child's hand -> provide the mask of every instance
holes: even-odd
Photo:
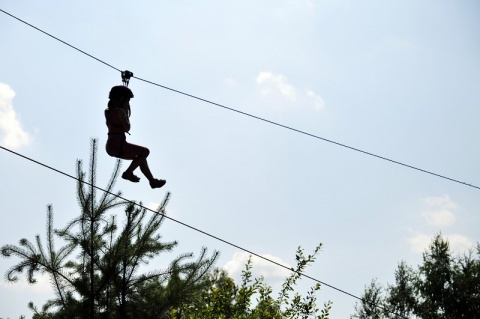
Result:
[[[128,116],[125,110],[123,109],[119,109],[118,117],[122,126],[126,133],[127,132],[130,130],[130,124]]]
[[[119,109],[119,117],[121,121],[128,121],[128,117],[126,111],[123,109]]]

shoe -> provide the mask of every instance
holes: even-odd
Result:
[[[129,181],[136,183],[140,181],[140,178],[132,173],[129,173],[125,172],[122,174],[122,178]]]
[[[158,179],[153,179],[150,183],[151,188],[160,188],[166,184],[166,181],[161,179],[160,180]]]

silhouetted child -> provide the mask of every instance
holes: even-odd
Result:
[[[133,144],[127,142],[125,133],[129,132],[131,126],[129,120],[131,111],[129,102],[133,95],[132,91],[127,86],[114,86],[109,93],[109,98],[108,107],[105,111],[106,122],[108,129],[108,139],[106,145],[106,151],[110,156],[126,160],[133,160],[126,171],[122,174],[122,178],[134,182],[139,182],[140,178],[133,173],[137,166],[148,180],[152,188],[161,188],[167,181],[154,178],[150,170],[147,162],[147,158],[150,152],[148,148]]]

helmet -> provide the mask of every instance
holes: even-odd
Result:
[[[132,92],[128,87],[124,86],[114,86],[110,91],[109,95],[109,99],[119,99],[120,97],[124,97],[133,98],[134,96]]]

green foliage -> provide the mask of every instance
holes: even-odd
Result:
[[[423,262],[416,271],[401,261],[395,273],[395,284],[387,288],[385,292],[375,281],[365,289],[361,304],[356,306],[356,313],[351,318],[419,318],[426,319],[461,318],[476,319],[480,318],[480,245],[477,246],[477,257],[471,252],[458,257],[452,257],[448,241],[439,234],[434,239],[429,248],[423,255]]]
[[[33,242],[22,238],[18,245],[5,245],[0,248],[1,255],[7,258],[16,256],[20,261],[6,272],[6,279],[13,282],[18,281],[21,274],[25,274],[27,281],[33,285],[39,273],[49,275],[55,296],[39,308],[32,303],[27,304],[33,313],[33,319],[81,319],[85,318],[98,319],[156,318],[163,319],[305,319],[309,318],[328,319],[332,302],[326,302],[321,310],[317,304],[316,294],[320,289],[320,284],[315,285],[303,296],[296,292],[295,288],[307,266],[314,262],[322,245],[317,246],[312,254],[306,255],[299,246],[296,255],[296,266],[285,280],[277,297],[273,296],[272,288],[264,282],[264,278],[253,278],[251,258],[247,263],[242,273],[242,282],[238,286],[224,271],[211,268],[219,255],[216,251],[209,257],[204,247],[195,261],[192,253],[183,254],[173,259],[166,268],[145,273],[139,268],[166,252],[170,252],[177,246],[177,242],[163,242],[159,230],[165,218],[165,210],[170,197],[168,192],[155,213],[150,213],[136,203],[124,201],[112,193],[119,171],[120,161],[117,162],[105,192],[98,197],[96,191],[96,141],[93,139],[88,180],[83,170],[81,160],[77,164],[77,197],[81,213],[61,229],[55,230],[53,226],[53,209],[51,205],[47,206],[47,230],[45,244],[37,234]],[[124,215],[106,215],[109,211],[116,208],[123,208]],[[56,239],[64,243],[60,248],[56,248]]]
[[[81,212],[79,216],[67,224],[65,228],[58,230],[53,230],[53,210],[51,206],[47,206],[47,233],[45,246],[37,234],[34,242],[22,238],[19,245],[4,245],[0,250],[4,257],[16,257],[20,259],[19,263],[11,267],[6,274],[6,279],[13,282],[18,281],[18,275],[25,273],[29,283],[36,283],[35,274],[44,273],[49,275],[56,297],[48,301],[39,309],[30,302],[29,307],[34,313],[33,319],[80,318],[165,318],[169,312],[183,302],[187,302],[199,290],[203,289],[207,272],[211,269],[218,256],[216,251],[208,258],[206,248],[202,249],[199,258],[191,262],[192,254],[183,254],[172,260],[167,268],[141,274],[140,267],[162,253],[172,251],[178,242],[162,242],[158,231],[165,218],[165,210],[170,196],[168,192],[155,214],[149,213],[134,202],[125,202],[111,192],[118,176],[120,163],[118,160],[105,192],[99,197],[96,193],[96,140],[93,140],[89,171],[89,178],[86,182],[81,160],[77,164],[77,197]],[[107,216],[107,212],[116,207],[123,207],[125,213],[123,223],[119,224],[115,215]],[[57,250],[55,246],[55,237],[60,239],[66,244]]]
[[[380,285],[375,281],[377,280],[372,280],[369,286],[365,288],[364,294],[362,297],[361,304],[355,306],[356,315],[351,318],[372,319],[378,319],[382,318],[382,309],[377,306],[382,306],[382,289]]]
[[[414,270],[402,261],[395,272],[395,285],[389,286],[387,290],[386,303],[390,312],[391,317],[394,318],[397,316],[391,315],[392,312],[401,316],[409,318],[412,314],[413,308],[416,302],[415,295],[415,289],[416,276]]]
[[[272,288],[264,282],[263,277],[252,279],[252,260],[248,260],[242,273],[242,281],[240,285],[236,285],[226,272],[218,269],[210,273],[208,284],[208,288],[201,293],[190,303],[183,304],[171,314],[170,319],[201,319],[205,318],[232,319],[281,319],[285,318],[300,319],[314,318],[321,319],[328,319],[331,306],[331,302],[326,302],[323,309],[319,309],[316,303],[317,301],[315,293],[320,290],[320,284],[314,285],[303,298],[299,293],[294,293],[296,285],[307,265],[313,262],[321,247],[319,244],[312,255],[305,256],[302,249],[298,248],[296,256],[297,267],[291,269],[292,273],[284,282],[277,298],[272,297]]]

